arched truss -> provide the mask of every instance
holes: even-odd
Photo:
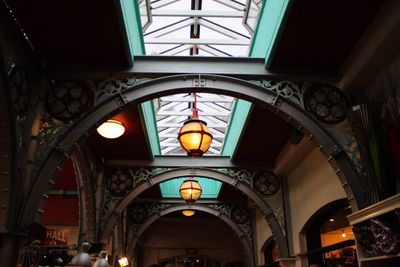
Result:
[[[174,212],[189,209],[197,211],[202,211],[215,216],[222,220],[233,230],[240,240],[248,258],[249,266],[254,266],[254,262],[253,251],[251,247],[251,242],[243,233],[243,232],[234,220],[219,211],[208,206],[195,204],[195,205],[182,204],[178,204],[161,210],[151,216],[136,230],[134,238],[132,240],[128,240],[129,243],[127,251],[127,255],[133,255],[133,252],[136,245],[141,236],[146,229],[159,218]]]
[[[236,178],[234,178],[228,175],[215,170],[207,169],[180,168],[166,171],[148,178],[148,179],[137,186],[129,193],[125,197],[120,200],[112,212],[107,222],[102,235],[102,241],[106,242],[110,236],[114,227],[122,213],[133,200],[140,194],[150,187],[171,179],[182,177],[195,176],[204,177],[214,179],[225,183],[235,187],[246,195],[252,200],[265,216],[266,220],[270,227],[273,234],[276,238],[282,257],[288,257],[288,249],[283,231],[273,212],[266,202],[250,187],[245,183]]]
[[[49,180],[55,172],[57,167],[68,154],[73,145],[83,136],[104,119],[111,117],[130,105],[167,95],[188,92],[203,92],[230,95],[261,105],[289,123],[304,134],[309,140],[313,141],[326,156],[338,177],[339,177],[353,209],[358,211],[358,205],[364,204],[362,192],[357,173],[351,161],[345,152],[330,134],[313,118],[294,104],[274,93],[256,84],[232,77],[213,75],[176,75],[155,79],[135,85],[103,102],[95,107],[72,126],[61,141],[50,151],[34,182],[19,221],[22,224],[33,221],[39,204],[41,202],[43,193],[48,187]],[[288,254],[287,250],[282,252],[282,257]],[[279,246],[285,245],[277,240]]]
[[[71,157],[77,178],[78,189],[79,193],[79,235],[79,241],[85,240],[91,242],[95,242],[95,210],[94,197],[93,199],[94,194],[93,189],[91,185],[90,174],[90,168],[83,153],[80,148],[81,147],[76,146],[72,153]]]

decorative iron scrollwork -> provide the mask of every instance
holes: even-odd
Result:
[[[232,205],[224,204],[208,204],[207,206],[217,211],[218,211],[223,214],[228,215],[226,216],[231,217],[231,212],[233,208],[233,206]]]
[[[15,111],[17,115],[24,115],[29,105],[31,97],[31,88],[28,75],[23,67],[19,66],[14,66],[11,70],[8,76],[10,93],[11,95],[11,100]]]
[[[254,178],[254,186],[256,190],[260,193],[265,196],[270,196],[276,193],[280,188],[280,184],[279,179],[274,173],[267,171],[261,173]]]
[[[160,172],[161,172],[162,169],[158,168],[140,168],[138,169],[129,169],[129,172],[133,178],[134,183],[134,187],[143,182],[146,181],[153,176]]]
[[[47,109],[50,115],[57,119],[61,121],[69,121],[75,119],[79,117],[86,112],[92,107],[93,103],[93,93],[91,89],[83,83],[79,83],[74,81],[64,81],[64,82],[56,84],[50,89],[47,96],[46,103]]]
[[[110,97],[121,93],[125,90],[137,85],[139,82],[139,80],[135,78],[131,78],[129,79],[125,79],[121,80],[115,79],[109,79],[105,80],[98,86],[96,96],[96,103],[102,102],[104,100]]]
[[[162,203],[153,203],[149,204],[146,204],[146,205],[148,216],[150,216],[154,214],[159,213],[160,211],[170,207],[171,205],[172,204]]]
[[[293,82],[289,81],[281,81],[263,80],[259,80],[261,81],[257,81],[257,83],[267,89],[276,93],[277,95],[290,100],[299,105],[303,108],[303,88],[306,84],[297,84]]]
[[[240,229],[242,233],[242,236],[247,238],[251,240],[253,235],[253,231],[252,228],[251,223],[252,222],[248,221],[247,222],[243,224],[239,224],[238,226]]]
[[[320,121],[324,123],[331,124],[336,124],[343,121],[346,117],[346,114],[349,107],[348,102],[346,96],[342,91],[335,87],[328,85],[315,84],[306,91],[304,96],[305,100],[305,106],[306,110],[312,114]]]
[[[237,179],[239,181],[243,182],[247,184],[252,188],[253,186],[253,176],[252,171],[244,169],[227,169],[226,172],[226,174],[232,177]]]
[[[128,192],[133,188],[133,179],[130,173],[126,171],[121,170],[117,170],[107,177],[106,182],[106,186],[109,192],[115,197],[120,197],[124,195]]]

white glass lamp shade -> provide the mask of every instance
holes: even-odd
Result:
[[[202,156],[206,152],[207,152],[211,144],[213,138],[205,122],[197,119],[191,119],[186,121],[180,130],[178,135],[178,139],[182,148],[186,151],[188,155],[194,157],[198,157]]]
[[[202,193],[202,189],[200,185],[197,180],[192,179],[188,179],[184,181],[180,187],[179,192],[181,196],[185,201],[189,203],[193,203],[199,199]]]
[[[114,139],[119,137],[122,136],[125,131],[125,127],[124,127],[123,123],[120,122],[116,120],[110,120],[112,119],[108,120],[102,124],[97,128],[97,132],[102,136],[109,139]]]

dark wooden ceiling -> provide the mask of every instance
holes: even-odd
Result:
[[[299,75],[304,74],[333,76],[337,76],[341,75],[341,67],[353,50],[355,49],[358,42],[369,26],[386,0],[356,0],[352,1],[342,0],[329,1],[307,0],[298,0],[293,2],[291,9],[278,43],[269,69],[277,72],[292,73]]]
[[[83,1],[73,0],[62,0],[58,1],[46,0],[37,1],[21,0],[8,0],[7,2],[13,11],[20,25],[29,39],[34,49],[43,62],[48,64],[71,65],[93,65],[98,64],[129,65],[128,57],[124,45],[123,28],[120,23],[120,18],[117,12],[115,1],[105,1],[87,0]]]
[[[236,149],[236,152],[234,156],[234,160],[241,161],[263,161],[267,163],[273,163],[285,144],[287,143],[290,136],[293,131],[293,127],[289,124],[271,112],[259,106],[255,105],[249,116],[245,130]]]
[[[142,122],[137,105],[136,107],[130,107],[112,118],[124,123],[125,128],[125,132],[121,137],[114,139],[107,139],[99,135],[94,128],[88,139],[88,142],[99,158],[106,159],[145,159],[149,160],[152,159],[152,155],[146,139],[146,130],[142,123]]]

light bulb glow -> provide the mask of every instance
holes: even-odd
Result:
[[[102,136],[109,139],[114,139],[119,137],[122,136],[125,131],[125,127],[124,127],[123,123],[120,122],[116,120],[108,120],[102,124],[97,128],[97,132]]]
[[[124,258],[120,258],[118,261],[120,266],[123,267],[129,266],[129,263],[127,258],[125,256]]]
[[[191,119],[186,121],[180,130],[178,135],[178,139],[182,148],[187,152],[189,156],[195,157],[199,157],[208,151],[212,141],[212,135],[205,122],[197,119]]]
[[[346,237],[346,233],[344,232],[341,234],[342,238],[345,238]]]
[[[197,201],[200,197],[202,192],[202,189],[199,183],[195,180],[190,178],[190,179],[185,180],[180,187],[179,192],[181,196],[185,201],[189,203],[193,203]]]
[[[183,209],[182,214],[189,217],[190,216],[194,215],[195,213],[195,211],[193,210],[184,210]]]

